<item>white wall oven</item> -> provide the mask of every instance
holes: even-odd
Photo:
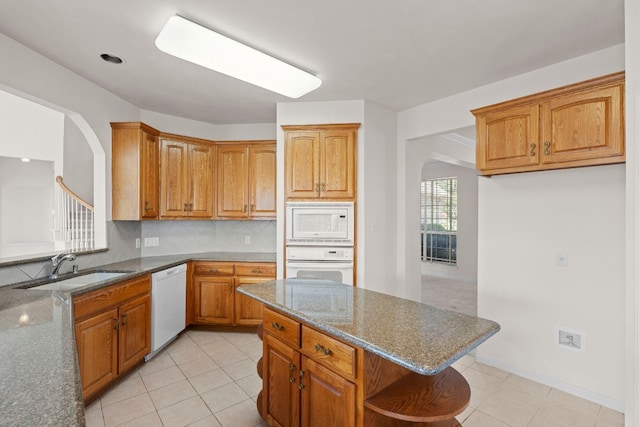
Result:
[[[287,248],[286,278],[311,279],[330,280],[350,285],[354,284],[353,276],[354,268],[353,247],[302,247],[294,246]]]
[[[354,246],[354,202],[288,202],[286,206],[286,246]]]

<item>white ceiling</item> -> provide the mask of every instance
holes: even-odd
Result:
[[[20,42],[136,105],[140,108],[217,124],[275,122],[276,103],[295,101],[174,58],[157,50],[154,40],[167,19],[174,14],[178,14],[318,75],[323,81],[322,86],[298,101],[317,101],[363,99],[399,111],[437,99],[624,42],[623,0],[275,0],[46,0],[0,0],[0,32]],[[118,66],[103,62],[98,55],[103,53],[118,55],[127,62]]]

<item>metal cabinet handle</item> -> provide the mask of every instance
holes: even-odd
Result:
[[[273,328],[274,328],[279,331],[283,330],[284,328],[284,326],[280,325],[276,322],[272,322],[271,324]]]
[[[289,366],[290,374],[289,382],[292,383],[296,382],[295,381],[294,370],[295,372],[296,367],[294,364],[290,364]]]
[[[144,210],[147,211],[151,210],[150,206],[150,202],[149,201],[145,201],[145,205]]]
[[[184,203],[183,211],[188,211],[188,203]]]
[[[122,315],[122,319],[121,324],[122,326],[126,326],[127,313],[125,313]]]
[[[545,141],[544,144],[544,154],[546,155],[550,155],[550,141]]]
[[[115,330],[119,330],[120,323],[119,322],[119,317],[116,317],[114,320],[114,328]]]
[[[326,185],[327,184],[323,183],[321,185],[321,192],[325,192],[326,190]]]
[[[531,143],[530,146],[530,153],[529,153],[531,157],[534,157],[535,155],[536,144],[535,143]]]
[[[323,354],[327,356],[332,354],[332,351],[329,349],[324,347],[320,344],[316,344],[315,346],[315,350],[318,351],[322,352]]]
[[[320,184],[318,183],[316,183],[314,187],[314,192],[319,192]]]
[[[299,371],[299,375],[300,381],[298,387],[301,390],[305,389],[304,388],[304,384],[302,382],[304,375],[304,371]]]
[[[243,212],[245,212],[246,214],[247,210],[247,206],[246,203],[243,207]]]
[[[261,270],[259,270],[255,269],[250,272],[253,274],[260,274],[261,272]]]

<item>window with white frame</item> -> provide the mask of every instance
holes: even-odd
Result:
[[[457,265],[457,177],[450,177],[423,181],[421,183],[420,213],[421,217],[421,260],[426,261]]]

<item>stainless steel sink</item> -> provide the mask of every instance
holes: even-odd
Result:
[[[126,272],[93,272],[63,280],[29,288],[27,289],[40,290],[47,290],[68,291],[111,279],[127,274]]]

